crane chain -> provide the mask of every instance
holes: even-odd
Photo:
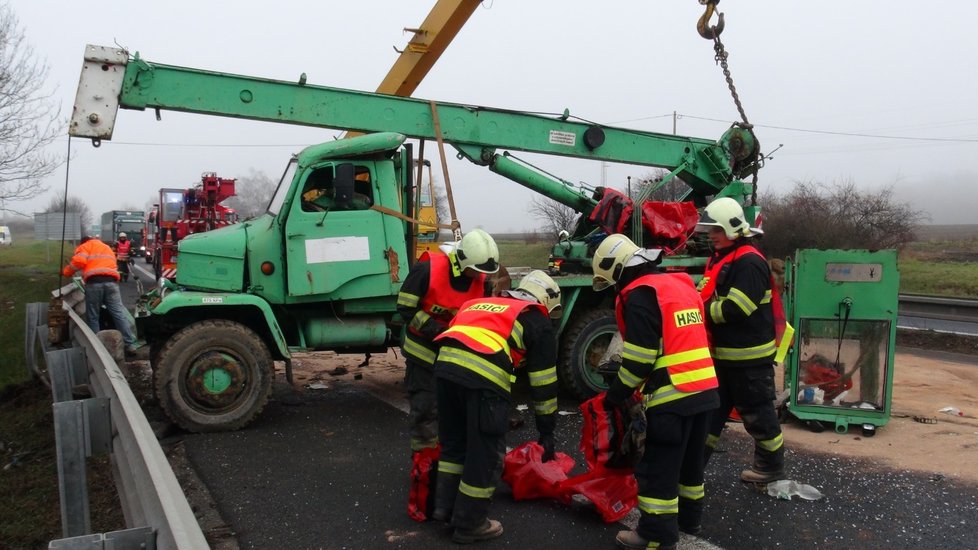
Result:
[[[753,125],[749,122],[733,81],[727,60],[729,55],[719,37],[719,33],[715,32],[713,36],[715,56],[715,61],[721,68],[736,107],[741,117],[742,121],[739,125],[746,129],[751,135],[754,140],[757,147],[757,158],[754,162],[758,165],[753,172],[752,179],[751,205],[757,205],[757,175],[760,165],[762,156],[760,152],[759,142],[753,130]]]

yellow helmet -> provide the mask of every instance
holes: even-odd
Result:
[[[527,274],[520,282],[516,290],[525,292],[535,299],[547,309],[551,318],[558,318],[562,315],[561,292],[559,286],[551,277],[541,270],[534,270]]]
[[[706,232],[712,227],[721,227],[728,239],[735,239],[739,237],[749,237],[753,234],[749,225],[746,221],[743,209],[737,201],[728,197],[722,197],[713,201],[703,209],[700,220],[695,227],[697,231]]]
[[[625,267],[646,262],[655,262],[661,254],[661,249],[642,249],[627,237],[621,234],[613,234],[606,237],[599,245],[595,251],[592,260],[593,279],[592,284],[594,290],[599,291],[607,289],[617,283]]]
[[[477,271],[488,274],[496,273],[499,268],[498,259],[499,255],[496,243],[488,233],[480,229],[474,229],[463,236],[456,248],[455,253],[461,271],[470,267]]]

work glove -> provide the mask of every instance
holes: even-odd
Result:
[[[541,434],[537,442],[543,447],[544,451],[542,457],[544,463],[555,459],[555,441],[553,433],[549,434]]]
[[[647,420],[645,414],[645,409],[641,394],[636,392],[622,403],[621,409],[625,426],[625,432],[622,436],[620,444],[620,456],[627,465],[634,466],[640,461],[644,453],[647,428]]]

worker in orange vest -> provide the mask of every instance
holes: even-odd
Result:
[[[703,318],[703,306],[691,278],[686,273],[666,273],[658,270],[662,250],[640,248],[624,235],[612,234],[599,244],[592,259],[593,288],[597,291],[612,287],[617,288],[616,313],[618,328],[623,340],[622,363],[605,396],[605,403],[626,409],[630,417],[634,407],[644,411],[645,433],[644,453],[634,472],[638,487],[639,521],[636,530],[619,531],[616,541],[620,548],[636,550],[650,548],[671,549],[676,547],[680,530],[693,534],[700,532],[704,495],[704,456],[708,425],[719,402],[716,377]],[[630,403],[637,389],[641,389],[642,403]]]
[[[99,322],[101,307],[105,306],[116,328],[122,334],[126,354],[136,353],[138,347],[122,300],[118,283],[120,276],[117,269],[116,254],[107,244],[92,236],[87,236],[82,239],[73,256],[61,273],[66,277],[71,277],[80,270],[85,286],[86,320],[89,328],[97,334],[101,328]]]

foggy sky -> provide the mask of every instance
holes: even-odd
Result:
[[[785,192],[797,181],[852,182],[867,190],[893,184],[899,199],[929,213],[934,224],[978,223],[974,210],[978,200],[978,84],[970,58],[978,42],[972,27],[978,19],[976,3],[933,4],[910,0],[796,2],[781,0],[727,0],[719,5],[726,16],[725,42],[734,83],[765,152],[783,145],[760,173],[759,187]],[[495,0],[478,9],[420,87],[414,97],[555,114],[566,108],[581,118],[627,128],[672,133],[674,110],[678,134],[716,140],[739,117],[709,42],[694,31],[702,8],[695,0],[625,0],[599,3],[574,0]],[[153,62],[293,81],[306,72],[310,84],[371,91],[377,87],[409,37],[401,28],[419,26],[434,0],[331,2],[130,2],[83,3],[48,0],[13,0],[10,4],[37,55],[51,66],[48,84],[69,116],[86,44],[120,45]],[[277,178],[291,154],[310,144],[333,139],[340,131],[164,112],[159,123],[152,112],[120,111],[113,140],[96,150],[86,140],[73,139],[68,194],[83,198],[95,214],[129,205],[142,207],[160,187],[189,187],[210,170],[224,177],[245,177],[252,168]],[[463,229],[480,226],[492,231],[516,231],[541,225],[525,213],[531,192],[480,167],[452,159],[449,169]],[[570,180],[624,188],[626,176],[643,177],[651,169],[521,154],[548,171]],[[15,208],[28,212],[40,210],[65,183],[64,167],[49,178],[50,192]],[[67,136],[51,146],[60,154],[67,149]]]

